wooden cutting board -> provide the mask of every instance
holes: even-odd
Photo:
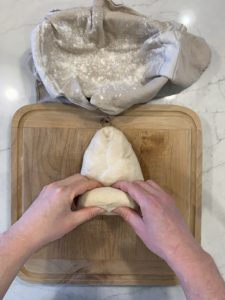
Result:
[[[24,106],[16,112],[12,122],[12,221],[16,221],[28,207],[38,194],[44,185],[71,175],[80,171],[83,154],[94,133],[103,126],[111,125],[123,131],[132,145],[139,159],[145,179],[151,178],[173,195],[179,209],[196,239],[200,242],[201,196],[201,168],[202,150],[200,121],[195,113],[187,108],[169,105],[144,105],[133,108],[119,116],[107,116],[100,112],[91,112],[74,106],[59,104],[39,104]],[[20,271],[20,276],[24,279],[36,282],[91,284],[141,285],[169,285],[176,284],[176,277],[166,263],[148,250],[131,229],[119,216],[99,216],[78,228],[61,239],[48,245],[34,255]]]

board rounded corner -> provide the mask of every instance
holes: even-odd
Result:
[[[21,121],[27,114],[32,112],[35,111],[40,110],[59,109],[63,107],[65,109],[69,110],[71,109],[64,104],[62,103],[37,103],[35,104],[31,104],[25,105],[19,108],[14,114],[11,121],[11,127],[14,128],[18,128]]]
[[[11,121],[11,127],[14,128],[18,128],[19,126],[19,124],[21,120],[24,116],[27,113],[35,109],[37,109],[37,105],[39,104],[29,104],[24,106],[23,106],[18,109],[14,114]]]
[[[195,125],[197,130],[200,131],[202,130],[201,120],[199,116],[195,111],[190,108],[185,106],[175,105],[176,106],[180,109],[180,111],[184,112],[187,115],[192,119]]]

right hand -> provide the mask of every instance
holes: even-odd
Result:
[[[128,193],[137,203],[140,206],[142,217],[133,210],[126,207],[121,207],[114,210],[114,212],[121,216],[126,221],[129,223],[136,233],[150,250],[162,258],[169,262],[176,259],[185,260],[185,254],[187,257],[190,251],[203,251],[194,239],[175,205],[175,203],[171,196],[164,191],[161,187],[151,180],[145,181],[136,181],[132,182],[122,181],[116,183],[112,186]]]

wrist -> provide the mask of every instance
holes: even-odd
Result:
[[[181,282],[186,280],[191,279],[196,276],[200,276],[199,272],[200,273],[203,270],[208,268],[212,263],[212,259],[210,255],[202,249],[200,245],[199,245],[194,240],[194,242],[181,245],[173,257],[166,259],[166,260],[168,264],[173,270],[176,274]]]
[[[11,242],[16,244],[16,248],[18,248],[23,249],[24,253],[28,254],[26,255],[31,255],[40,248],[39,243],[36,238],[34,232],[33,234],[29,226],[26,226],[19,220],[11,226],[7,232],[5,232],[5,235]]]

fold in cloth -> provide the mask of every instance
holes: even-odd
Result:
[[[100,109],[107,114],[117,115],[137,103],[145,103],[154,98],[163,87],[169,83],[183,89],[195,82],[208,65],[210,60],[210,51],[204,39],[190,34],[183,25],[175,22],[162,22],[153,20],[123,5],[116,5],[110,0],[95,0],[92,8],[77,8],[50,12],[45,18],[34,30],[32,34],[32,54],[35,67],[39,78],[53,101],[77,104],[90,110]]]

